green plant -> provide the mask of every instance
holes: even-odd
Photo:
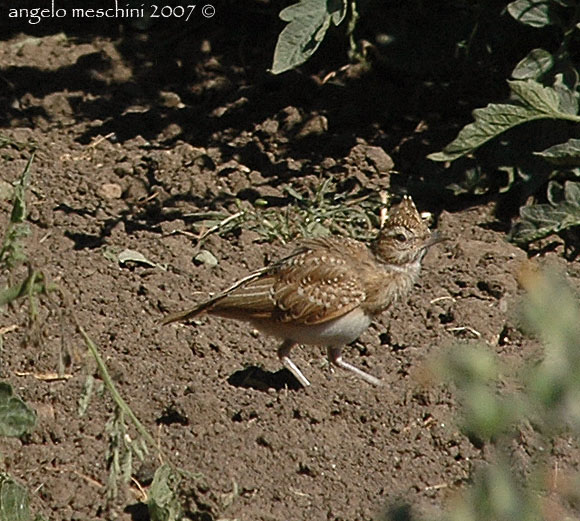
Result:
[[[575,123],[580,123],[577,94],[563,84],[555,86],[546,87],[534,79],[528,78],[521,80],[514,80],[508,82],[513,97],[513,102],[505,104],[491,104],[482,109],[476,109],[473,113],[476,122],[467,125],[462,129],[457,137],[440,152],[430,154],[429,158],[435,161],[451,161],[472,153],[485,143],[516,126],[536,120],[543,119],[550,119],[568,121]],[[556,161],[575,157],[578,150],[576,139],[568,143],[553,147],[537,154]],[[529,55],[525,61],[533,60]]]
[[[543,519],[541,508],[541,497],[547,492],[544,478],[553,464],[548,451],[539,450],[534,462],[534,469],[525,476],[516,472],[511,448],[519,438],[523,428],[534,429],[534,448],[549,447],[557,436],[565,436],[567,440],[580,439],[580,307],[578,297],[559,276],[531,269],[523,269],[520,283],[528,290],[522,303],[520,316],[524,328],[543,342],[544,350],[541,360],[528,366],[513,368],[500,361],[485,348],[469,348],[458,346],[444,354],[436,364],[437,371],[453,381],[462,409],[461,423],[464,431],[475,443],[488,446],[488,452],[496,458],[487,466],[476,471],[471,485],[445,518],[454,521],[506,521],[514,519],[531,521]],[[580,498],[580,489],[572,486],[557,491],[563,501],[576,506]],[[570,483],[580,483],[580,474],[569,476]],[[512,391],[505,391],[505,381],[510,381]]]
[[[181,519],[183,514],[183,510],[176,491],[178,490],[181,482],[181,475],[173,469],[170,465],[164,464],[156,470],[149,492],[147,502],[148,509],[151,521],[177,521]]]
[[[28,272],[24,280],[12,284],[5,288],[0,290],[0,307],[22,297],[28,297],[30,323],[34,322],[37,316],[37,295],[47,293],[51,288],[46,282],[43,273],[34,269],[23,252],[23,241],[29,234],[29,228],[26,222],[27,214],[26,195],[30,180],[31,168],[35,155],[33,151],[18,181],[14,184],[13,197],[13,205],[9,223],[0,248],[0,269],[11,273],[19,264],[28,263]]]
[[[257,232],[268,242],[276,240],[284,244],[298,237],[311,237],[327,235],[335,233],[351,236],[363,240],[369,240],[375,237],[379,222],[379,210],[386,204],[386,194],[371,194],[347,193],[338,189],[334,180],[329,177],[319,184],[311,194],[302,194],[289,187],[284,188],[290,200],[284,211],[277,208],[269,208],[266,200],[258,199],[251,208],[243,207],[238,203],[239,211],[230,215],[218,212],[206,212],[187,215],[197,221],[194,226],[197,231],[197,238],[201,242],[212,233],[223,235],[245,229]]]
[[[491,104],[484,108],[473,110],[474,122],[465,126],[453,141],[441,151],[427,156],[434,161],[454,161],[462,157],[476,155],[485,168],[506,171],[509,177],[507,189],[523,204],[530,195],[539,198],[548,181],[548,204],[535,204],[520,209],[520,221],[512,230],[510,237],[516,243],[524,245],[553,233],[559,233],[580,225],[580,184],[572,179],[580,177],[580,140],[575,138],[580,122],[579,106],[580,78],[575,47],[580,41],[580,3],[575,0],[517,0],[507,5],[507,12],[520,23],[539,29],[548,29],[559,34],[559,44],[554,53],[541,48],[532,49],[512,70],[512,80],[508,82],[511,97],[507,103]],[[548,126],[538,127],[531,124],[542,120],[554,122]],[[478,150],[489,142],[489,146],[483,151]]]
[[[0,247],[0,270],[11,272],[19,265],[27,261],[22,246],[23,239],[29,235],[29,228],[25,221],[27,216],[26,195],[29,183],[31,166],[35,156],[34,149],[25,167],[12,192],[13,204],[9,222]],[[21,399],[13,393],[12,387],[7,382],[0,382],[0,436],[17,437],[23,436],[33,430],[36,424],[36,412]],[[0,521],[32,521],[32,515],[29,504],[28,490],[8,474],[1,472],[0,477]],[[28,264],[28,273],[23,281],[15,283],[0,291],[0,307],[5,305],[21,297],[29,297],[29,319],[34,320],[37,314],[36,303],[36,295],[46,292],[43,274],[34,270]],[[0,147],[11,145],[21,150],[27,147],[0,136]],[[39,515],[34,519],[41,520]],[[0,349],[2,344],[0,336]]]
[[[573,229],[580,226],[580,182],[565,181],[563,185],[557,181],[553,180],[548,183],[547,194],[548,203],[525,206],[520,209],[520,221],[514,224],[510,236],[515,243],[524,245],[554,233],[560,234],[573,233]]]
[[[12,386],[4,382],[0,382],[0,436],[17,437],[23,436],[32,430],[36,424],[36,412],[18,397],[13,394]],[[0,521],[32,521],[32,516],[29,505],[28,490],[7,474],[0,471]],[[41,518],[37,516],[37,520]]]
[[[337,26],[342,23],[346,15],[348,7],[348,0],[300,0],[299,2],[284,9],[279,14],[280,18],[288,24],[279,35],[274,54],[271,72],[277,74],[290,70],[307,61],[314,53],[322,42],[331,23]],[[350,0],[352,22],[349,26],[349,32],[351,36],[357,15],[355,0]]]
[[[0,521],[32,521],[32,515],[30,511],[28,491],[10,476],[4,473],[0,473]],[[44,518],[38,514],[33,521],[42,521]]]
[[[150,447],[154,449],[162,463],[156,470],[145,501],[152,521],[180,521],[183,515],[182,496],[186,478],[189,483],[204,479],[202,475],[188,472],[173,465],[118,391],[109,373],[108,369],[95,344],[79,323],[74,319],[87,348],[97,364],[97,368],[104,385],[115,405],[113,414],[105,428],[109,440],[107,452],[107,465],[109,472],[106,489],[108,499],[117,498],[119,484],[129,482],[133,473],[134,455],[141,461],[148,454]],[[81,416],[86,411],[94,385],[93,376],[88,376],[83,394],[79,401],[79,412]],[[134,440],[130,436],[129,425],[133,426],[139,435]]]
[[[148,446],[156,447],[155,441],[119,393],[99,352],[97,347],[81,325],[77,323],[77,327],[90,353],[97,365],[98,371],[110,396],[115,404],[114,414],[105,427],[109,440],[107,459],[109,472],[109,477],[107,483],[107,496],[111,499],[116,498],[118,493],[118,482],[128,483],[132,475],[133,461],[133,454],[142,460],[148,452]],[[88,376],[82,398],[79,401],[79,412],[83,414],[87,407],[94,384],[93,385],[92,376]],[[139,434],[139,438],[132,440],[128,432],[126,417],[131,422]]]
[[[24,170],[19,179],[14,185],[13,198],[13,206],[10,218],[10,221],[0,248],[0,269],[4,269],[9,271],[22,262],[26,261],[26,257],[22,251],[22,239],[29,235],[29,228],[25,221],[27,216],[26,197],[26,193],[30,180],[30,172],[32,163],[34,159],[34,151],[30,157]]]
[[[14,396],[12,388],[10,385],[4,382],[0,382],[0,436],[7,436],[18,437],[23,435],[32,430],[36,423],[36,413],[18,397]]]
[[[105,428],[109,441],[107,457],[109,472],[107,483],[107,496],[112,499],[117,496],[119,483],[125,483],[131,478],[134,455],[141,459],[152,448],[157,448],[158,456],[163,456],[155,441],[119,393],[95,344],[72,314],[73,320],[95,362],[104,385],[115,405],[112,417]],[[71,307],[61,288],[47,285],[42,273],[33,269],[23,251],[23,239],[29,235],[29,228],[26,222],[27,212],[26,197],[34,155],[33,151],[21,176],[14,186],[11,216],[0,250],[0,268],[11,274],[19,265],[26,263],[28,270],[27,276],[21,282],[13,283],[0,292],[0,307],[22,297],[27,297],[30,305],[29,316],[33,322],[37,314],[36,296],[40,294],[47,294],[50,298],[53,293],[61,295],[65,310]],[[14,394],[9,384],[0,381],[0,436],[21,436],[31,431],[36,423],[36,413]],[[0,521],[32,521],[27,490],[7,474],[0,474]],[[159,475],[156,482],[156,490],[164,489],[165,499],[169,493],[177,502],[179,482],[169,478],[177,471],[166,462],[160,469],[171,470]],[[79,404],[79,415],[84,415],[95,387],[94,377],[89,374]],[[171,515],[155,517],[160,521],[176,521],[181,518],[170,516],[182,510],[170,510]],[[129,425],[133,425],[138,434],[135,440],[130,437]]]

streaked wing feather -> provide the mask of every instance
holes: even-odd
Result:
[[[260,277],[221,295],[212,305],[208,310],[211,313],[221,316],[234,318],[238,317],[245,318],[267,318],[272,316],[276,312],[276,307],[272,297],[272,289],[275,282],[275,276],[270,274],[260,276]]]
[[[365,292],[357,272],[339,257],[328,256],[325,263],[318,262],[320,258],[316,256],[304,255],[299,269],[290,269],[279,274],[279,279],[274,288],[274,293],[273,297],[278,310],[278,320],[285,322],[291,322],[309,325],[320,324],[339,317],[346,314],[360,305],[366,298]]]
[[[358,274],[358,265],[355,270],[348,259],[357,256],[364,258],[368,251],[365,246],[354,240],[328,237],[305,240],[288,256],[269,266],[254,272],[213,297],[189,310],[169,316],[164,323],[192,318],[200,313],[205,312],[228,318],[251,319],[275,319],[281,322],[291,322],[308,325],[320,324],[346,314],[361,304],[365,299],[366,295]]]

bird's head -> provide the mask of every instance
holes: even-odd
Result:
[[[401,266],[421,261],[427,249],[432,245],[442,240],[436,233],[432,233],[422,218],[410,196],[404,196],[402,202],[392,209],[384,225],[372,246],[374,252],[378,260],[386,264]]]

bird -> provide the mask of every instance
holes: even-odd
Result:
[[[242,278],[226,289],[189,309],[172,314],[163,320],[163,324],[190,320],[204,313],[223,318],[249,322],[257,330],[282,340],[277,351],[278,358],[304,388],[311,383],[289,356],[296,344],[325,346],[330,364],[351,372],[370,384],[381,385],[381,380],[344,360],[342,356],[343,347],[357,339],[383,311],[391,307],[411,290],[418,278],[425,253],[434,244],[442,240],[436,232],[432,232],[422,218],[410,196],[404,196],[400,204],[392,208],[377,236],[369,245],[349,237],[329,236],[300,240],[290,254]]]

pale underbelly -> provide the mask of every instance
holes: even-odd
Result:
[[[359,337],[369,326],[371,322],[371,318],[359,309],[356,309],[345,315],[321,324],[311,325],[302,325],[266,322],[259,320],[251,320],[252,325],[264,333],[286,340],[291,340],[297,343],[302,344],[333,346],[341,346],[350,343]]]

